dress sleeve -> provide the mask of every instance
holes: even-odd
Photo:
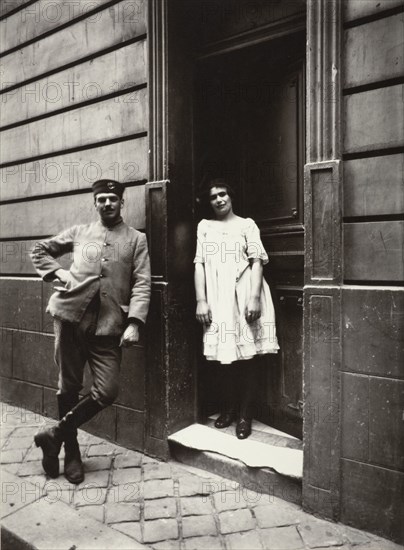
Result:
[[[247,247],[247,255],[248,259],[260,259],[265,266],[269,261],[268,255],[265,249],[261,240],[259,228],[253,220],[249,218],[249,223],[246,229],[245,235]]]
[[[201,220],[198,225],[197,230],[197,235],[196,252],[194,260],[194,263],[205,263],[203,251],[203,244],[206,240],[206,231],[204,227],[204,220]]]

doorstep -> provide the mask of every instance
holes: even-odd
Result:
[[[211,416],[205,425],[196,423],[169,436],[170,450],[174,459],[186,464],[210,471],[214,473],[234,480],[246,487],[263,493],[270,494],[294,503],[301,504],[302,491],[303,449],[300,440],[254,420],[252,426],[252,434],[246,440],[238,440],[235,435],[235,423],[228,428],[221,430],[214,428],[214,420],[217,416]]]

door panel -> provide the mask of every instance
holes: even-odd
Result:
[[[244,200],[245,210],[259,223],[269,224],[281,221],[292,221],[298,216],[299,200],[298,190],[299,178],[299,136],[296,130],[299,114],[299,97],[302,85],[302,67],[297,71],[271,73],[270,82],[256,83],[257,90],[261,85],[265,94],[262,102],[253,102],[245,114],[246,138],[243,144],[242,158],[246,164],[244,183]]]
[[[284,287],[277,287],[276,297],[277,305],[277,330],[280,348],[276,366],[267,369],[267,387],[266,399],[269,406],[269,417],[262,419],[272,426],[296,437],[302,438],[302,372],[301,368],[303,347],[302,332],[302,315],[303,295],[302,288]]]

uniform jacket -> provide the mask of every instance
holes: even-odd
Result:
[[[69,270],[70,278],[65,288],[59,280],[55,286],[56,291],[50,298],[47,310],[54,317],[68,322],[78,323],[91,300],[99,290],[100,306],[96,335],[121,335],[126,326],[128,317],[145,322],[150,300],[150,264],[146,236],[120,220],[112,227],[105,226],[99,221],[86,225],[76,225],[51,238],[37,243],[31,255],[34,266],[44,281],[54,281],[55,271],[62,268],[55,258],[72,252],[73,262]]]

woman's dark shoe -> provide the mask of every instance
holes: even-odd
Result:
[[[217,419],[215,420],[214,424],[216,428],[222,429],[230,426],[235,419],[235,414],[232,412],[224,412],[226,413],[221,413]]]
[[[251,433],[251,426],[252,420],[250,419],[242,418],[237,422],[236,429],[236,434],[238,439],[246,439]]]

